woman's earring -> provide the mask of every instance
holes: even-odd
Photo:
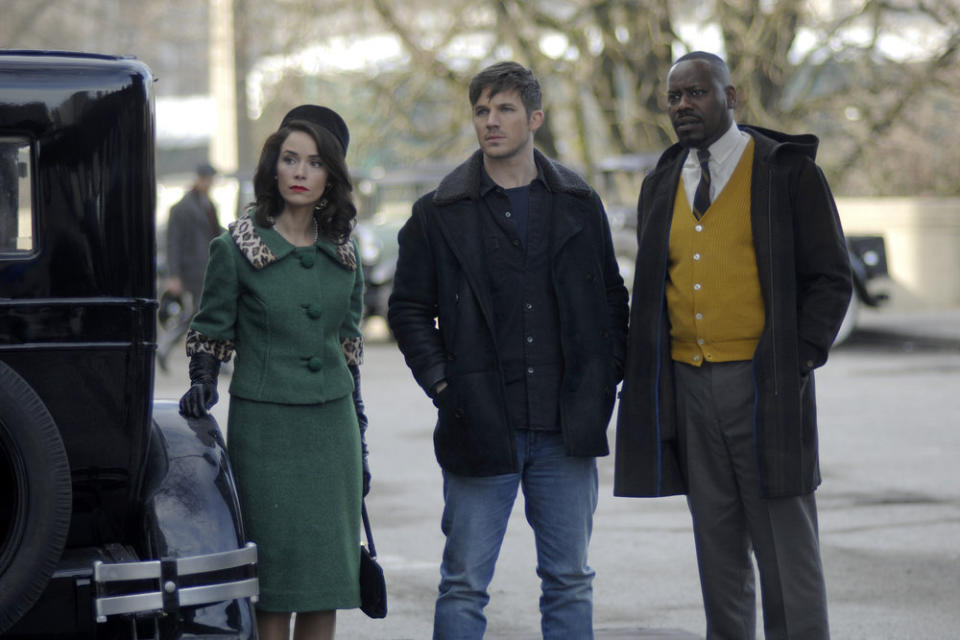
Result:
[[[324,210],[328,206],[328,202],[327,198],[323,197],[315,206],[315,211],[320,212]]]

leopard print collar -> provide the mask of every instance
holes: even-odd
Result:
[[[272,264],[288,253],[292,252],[292,248],[288,251],[283,252],[279,255],[270,249],[259,232],[250,216],[244,216],[228,225],[229,233],[243,256],[255,269],[260,270]],[[339,245],[335,245],[320,238],[317,244],[320,249],[335,259],[340,264],[349,270],[355,270],[359,267],[356,252],[353,241]]]
[[[277,261],[278,257],[269,249],[257,231],[252,219],[247,215],[228,225],[229,232],[241,253],[254,268],[259,270]]]

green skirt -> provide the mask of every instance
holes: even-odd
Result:
[[[318,611],[359,607],[359,566],[360,512],[362,479],[359,429],[351,396],[316,405],[284,405],[247,400],[231,396],[228,423],[228,449],[236,480],[247,538],[257,543],[260,596],[257,608],[267,611]]]

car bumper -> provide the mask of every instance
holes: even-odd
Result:
[[[95,617],[98,623],[106,622],[109,616],[154,613],[174,613],[182,607],[199,606],[233,599],[248,598],[255,602],[259,592],[259,584],[256,576],[257,546],[252,542],[239,549],[229,551],[161,560],[117,563],[94,562],[93,572]]]

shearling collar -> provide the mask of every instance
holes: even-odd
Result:
[[[442,206],[463,199],[478,199],[480,190],[482,165],[482,151],[478,150],[466,161],[457,167],[441,181],[433,196],[434,205]],[[549,188],[554,191],[568,193],[580,197],[587,197],[591,192],[591,188],[580,176],[562,165],[551,160],[535,148],[534,153],[535,161]]]
[[[252,218],[248,215],[228,224],[228,231],[241,253],[254,269],[260,270],[274,263],[294,251],[295,247],[282,238],[276,230],[257,227]],[[349,270],[356,270],[358,266],[356,252],[352,241],[337,245],[322,237],[317,240],[316,247],[329,255],[339,264]]]

